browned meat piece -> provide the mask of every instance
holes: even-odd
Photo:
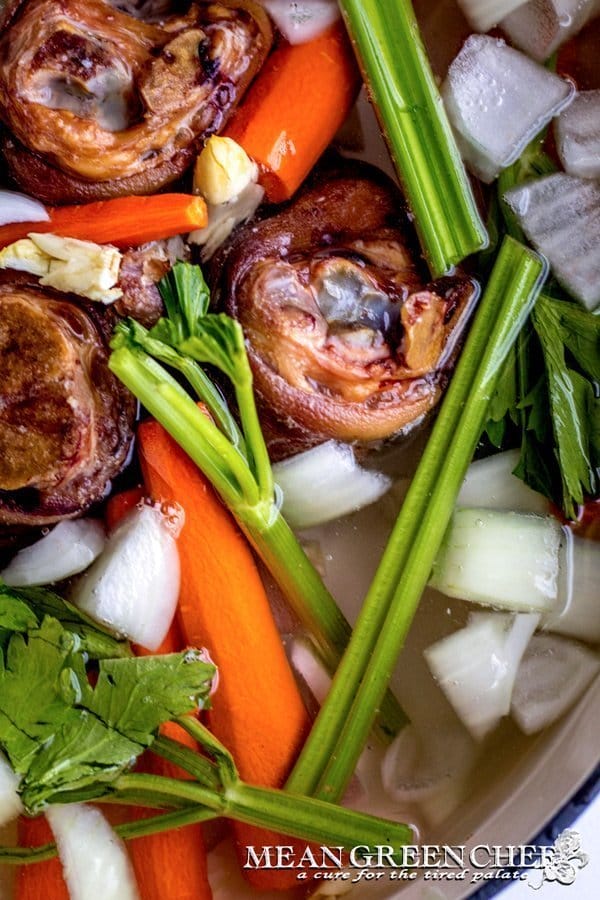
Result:
[[[279,457],[332,437],[345,441],[374,442],[411,429],[436,404],[447,381],[460,333],[477,288],[469,278],[454,276],[426,286],[413,245],[413,239],[397,189],[373,169],[340,170],[308,188],[283,210],[241,229],[216,259],[211,277],[226,310],[240,320],[247,337],[256,388],[272,454]]]
[[[14,1],[5,10],[0,49],[0,118],[8,128],[1,144],[12,176],[26,191],[49,203],[80,202],[134,193],[151,193],[179,177],[189,165],[206,135],[221,129],[270,49],[272,37],[268,16],[253,0],[220,0],[214,3],[191,4],[185,14],[175,14],[152,23],[123,12],[105,0],[32,0],[20,3]]]
[[[121,316],[131,316],[146,327],[152,327],[163,313],[163,305],[157,285],[160,280],[171,268],[178,259],[186,260],[189,256],[189,249],[180,238],[175,238],[168,241],[156,241],[125,252],[121,263],[118,286],[123,292],[123,297],[115,303],[114,309]]]
[[[0,273],[0,526],[39,526],[77,515],[106,494],[110,481],[123,468],[129,453],[135,409],[135,400],[109,371],[107,341],[114,323],[113,314],[104,308],[79,302],[69,296],[36,287],[25,275]]]

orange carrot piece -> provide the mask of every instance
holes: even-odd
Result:
[[[15,881],[15,900],[69,900],[69,893],[62,872],[62,865],[58,857],[42,862],[19,867]],[[32,847],[54,842],[54,837],[45,816],[41,815],[33,819],[21,815],[18,824],[18,837],[19,845]]]
[[[238,142],[260,167],[260,180],[270,201],[280,202],[291,197],[322,154],[347,116],[356,98],[360,84],[360,78],[351,45],[342,24],[338,22],[320,36],[307,43],[296,45],[283,44],[271,54],[223,133]]]
[[[211,900],[212,893],[208,879],[206,852],[202,824],[195,824],[180,829],[143,837],[129,842],[128,847],[140,893],[141,900],[167,900],[172,897],[181,900]],[[173,778],[192,778],[189,774],[175,765],[151,753],[145,753],[138,762],[136,771]],[[178,624],[174,621],[163,643],[155,653],[170,653],[180,651],[185,646]],[[161,735],[178,741],[196,751],[198,747],[194,739],[175,723],[167,722],[161,728]],[[134,821],[148,817],[154,811],[146,809],[135,808],[129,810],[127,821]],[[137,655],[153,655],[144,648],[135,647]]]
[[[207,226],[207,213],[205,201],[199,196],[172,193],[149,196],[130,196],[80,205],[48,208],[49,221],[14,223],[0,227],[0,248],[5,246],[34,232],[49,232],[65,237],[71,237],[103,244],[109,243],[121,248],[139,245],[151,241],[175,236]]]
[[[178,542],[181,564],[181,586],[178,615],[187,644],[207,647],[219,669],[219,686],[209,718],[209,727],[232,753],[242,778],[257,785],[280,786],[285,780],[308,729],[309,720],[287,660],[251,550],[229,514],[197,467],[158,422],[146,421],[138,427],[138,445],[146,488],[154,500],[177,502],[185,509],[185,522]],[[246,845],[273,845],[282,839],[266,831],[235,823],[235,833],[241,856],[245,859]],[[297,883],[294,872],[249,870],[244,872],[257,887],[286,888]]]
[[[211,900],[212,893],[209,881],[206,853],[202,824],[193,824],[182,828],[134,839],[127,843],[139,890],[141,900]],[[173,764],[148,752],[139,761],[135,771],[175,778],[190,778],[188,774]],[[165,723],[161,729],[161,734],[197,750],[196,742],[175,723]],[[146,818],[158,811],[139,808],[129,808],[126,818],[128,822]],[[161,648],[160,652],[173,652],[181,647],[172,646]]]
[[[113,495],[109,498],[105,508],[104,518],[108,531],[112,531],[125,515],[137,506],[144,496],[144,490],[141,485]]]

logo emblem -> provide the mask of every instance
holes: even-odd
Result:
[[[546,848],[542,859],[535,864],[535,871],[529,872],[528,881],[529,887],[535,890],[539,890],[545,881],[554,881],[564,885],[573,884],[580,870],[588,864],[590,858],[581,849],[581,838],[578,832],[568,829],[559,834],[551,848]]]

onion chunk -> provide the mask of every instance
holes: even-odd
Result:
[[[600,0],[530,0],[505,17],[500,24],[512,43],[532,57],[540,62],[545,61],[566,41],[573,36],[595,15],[600,11]]]
[[[466,727],[475,739],[480,740],[493,730],[504,716],[509,714],[514,682],[521,659],[539,621],[539,616],[534,614],[518,614],[514,616],[494,612],[471,614],[468,625],[426,649],[424,655],[435,678]]]
[[[473,35],[468,38],[460,52],[451,65],[442,91],[447,111],[465,162],[477,176],[486,182],[491,182],[501,170],[514,162],[529,143],[573,98],[574,88],[571,83],[550,72],[501,40],[485,35]]]
[[[600,302],[600,186],[597,182],[561,173],[556,173],[511,189],[503,197],[514,212],[531,243],[546,257],[557,279],[568,292],[592,311]]]
[[[571,640],[547,634],[535,634],[526,651],[516,676],[511,704],[511,715],[525,734],[531,735],[547,727],[571,709],[600,670],[600,657],[588,647]]]
[[[557,119],[555,125],[557,148],[563,166],[568,174],[585,178],[600,178],[600,90],[579,92],[573,102]]]
[[[35,543],[19,551],[0,575],[6,584],[16,587],[46,585],[66,579],[87,569],[101,553],[105,544],[105,533],[101,521],[85,518],[76,520],[60,522],[45,536]]]
[[[0,226],[13,223],[24,222],[34,222],[49,221],[50,217],[45,207],[41,202],[21,193],[5,190],[0,190]]]
[[[331,440],[309,450],[275,464],[273,470],[275,480],[283,492],[282,513],[292,527],[300,529],[323,523],[355,511],[376,501],[391,487],[391,480],[383,474],[364,469],[357,463],[351,446]]]
[[[166,636],[175,612],[179,592],[180,574],[179,557],[175,539],[182,522],[175,516],[165,515],[159,507],[142,504],[135,508],[110,535],[102,554],[78,582],[72,595],[73,602],[97,621],[150,650],[156,650]]]
[[[262,0],[262,4],[268,11],[280,32],[290,44],[298,44],[305,43],[316,38],[334,23],[340,16],[337,0]]]
[[[57,844],[65,878],[71,900],[140,900],[133,870],[125,846],[98,809],[82,803],[49,806],[46,814]]]

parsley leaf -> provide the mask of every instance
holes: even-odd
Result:
[[[28,610],[28,626],[24,628],[11,627],[13,631],[20,630],[24,631],[41,623],[43,616],[48,615],[56,619],[72,632],[80,637],[83,649],[94,659],[111,658],[133,655],[127,640],[114,637],[112,633],[75,606],[57,594],[43,587],[24,587],[18,588],[10,587],[0,582],[0,630],[3,626],[2,617],[7,609],[19,604]]]
[[[600,318],[565,301],[542,295],[532,315],[533,325],[541,342],[545,364],[554,443],[554,452],[559,464],[562,483],[562,506],[569,519],[576,516],[576,505],[584,502],[585,496],[594,496],[598,490],[598,474],[596,463],[600,450],[597,433],[592,426],[598,419],[599,400],[590,379],[597,379],[600,368]]]
[[[18,592],[5,586],[0,589],[0,624],[5,642],[0,651],[0,746],[21,778],[20,793],[27,811],[38,812],[57,794],[87,788],[98,796],[105,792],[107,783],[130,768],[139,754],[153,743],[161,723],[191,712],[208,702],[214,667],[197,651],[147,657],[102,658],[110,643],[120,643],[87,624],[86,618],[55,594],[42,590]],[[50,608],[66,621],[46,613]],[[102,656],[93,656],[92,648],[97,647]],[[36,595],[40,605],[34,606],[31,595]]]
[[[531,487],[551,499],[570,518],[576,518],[578,504],[598,494],[600,486],[600,401],[597,394],[600,381],[600,317],[569,301],[559,287],[551,283],[540,297],[507,365],[490,404],[486,433],[491,443],[499,449],[516,445],[520,431],[521,454],[515,473]],[[509,188],[553,171],[555,165],[543,151],[543,141],[537,138],[514,164],[499,177],[494,220],[497,228],[523,240],[523,235],[517,220],[503,201],[503,195]]]

